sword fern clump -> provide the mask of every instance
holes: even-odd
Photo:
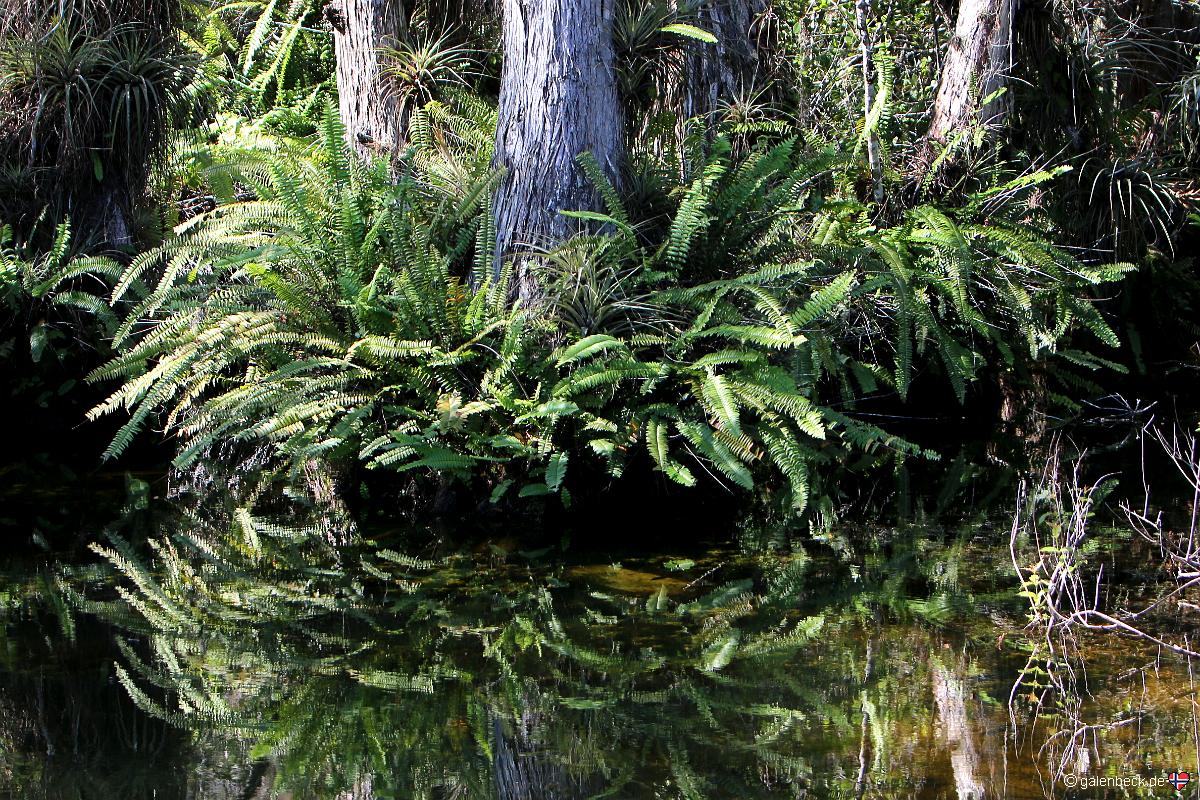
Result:
[[[28,338],[31,358],[36,362],[59,343],[79,335],[74,331],[85,319],[95,322],[100,332],[111,330],[116,324],[116,317],[102,297],[121,274],[121,266],[111,259],[99,257],[77,257],[73,250],[70,223],[65,222],[56,226],[47,251],[40,253],[27,241],[18,241],[11,226],[0,226],[0,336],[15,328]],[[30,327],[24,323],[37,319]]]
[[[227,440],[268,440],[293,463],[352,455],[361,432],[371,425],[388,426],[393,406],[435,407],[442,396],[469,389],[484,377],[481,354],[500,347],[516,316],[505,308],[505,286],[486,277],[472,290],[466,272],[455,272],[478,253],[479,275],[490,276],[491,245],[477,247],[479,210],[488,200],[486,180],[452,205],[435,206],[410,174],[393,183],[385,165],[363,166],[346,154],[336,113],[328,113],[318,146],[310,154],[287,149],[266,160],[265,168],[239,174],[252,188],[253,199],[227,203],[182,225],[168,242],[133,259],[113,292],[113,302],[136,300],[114,337],[121,354],[91,376],[96,380],[122,378],[126,383],[92,412],[94,417],[124,407],[132,413],[106,453],[117,456],[150,419],[161,412],[163,425],[182,442],[176,464],[186,467],[211,443]],[[435,226],[454,241],[447,247],[430,239]],[[436,221],[426,215],[431,208],[441,215]]]
[[[314,460],[461,479],[501,497],[558,494],[569,503],[568,466],[592,459],[615,477],[636,460],[688,487],[704,477],[749,491],[780,478],[784,501],[799,513],[807,504],[812,466],[864,452],[900,458],[924,451],[852,415],[855,398],[885,389],[904,397],[915,372],[937,362],[960,399],[983,365],[1023,350],[1041,359],[1077,326],[1112,344],[1114,336],[1085,295],[1089,286],[1119,277],[1124,268],[1091,269],[1005,217],[1004,202],[1038,180],[1004,186],[953,212],[918,207],[892,228],[877,228],[854,202],[814,197],[815,174],[833,164],[832,154],[805,155],[789,140],[734,163],[727,145],[718,140],[706,165],[674,191],[672,219],[649,236],[589,157],[583,159],[609,212],[567,212],[608,231],[573,239],[549,254],[522,256],[540,262],[546,302],[530,310],[511,303],[509,263],[497,266],[489,199],[495,183],[484,162],[449,152],[434,127],[454,120],[436,109],[418,114],[416,146],[399,168],[361,164],[347,152],[335,112],[327,112],[316,146],[306,153],[284,146],[238,174],[252,199],[228,202],[183,224],[165,244],[132,260],[112,296],[132,308],[114,336],[118,355],[91,378],[124,382],[92,415],[125,409],[130,415],[107,451],[115,457],[150,423],[178,440],[177,465],[187,467],[220,443],[268,444],[293,476]]]
[[[572,215],[607,224],[613,232],[581,250],[579,239],[550,254],[550,302],[564,331],[583,335],[557,357],[573,371],[551,390],[555,397],[578,404],[586,442],[618,471],[634,445],[642,445],[665,476],[691,486],[696,465],[723,481],[749,490],[763,471],[785,477],[793,507],[804,509],[812,465],[844,459],[851,451],[914,455],[923,451],[852,415],[857,399],[886,392],[905,400],[917,373],[939,373],[961,402],[984,369],[1058,359],[1070,367],[1092,369],[1116,366],[1090,353],[1064,346],[1075,332],[1088,332],[1106,346],[1117,346],[1115,334],[1093,304],[1092,288],[1122,278],[1131,264],[1086,265],[1051,240],[1023,199],[1055,172],[1029,174],[970,196],[959,208],[915,207],[888,228],[870,222],[867,207],[848,197],[816,193],[819,177],[842,167],[837,152],[801,153],[794,139],[756,151],[737,164],[719,139],[705,165],[674,192],[674,214],[660,241],[646,241],[643,228],[662,223],[637,221],[587,156],[583,167],[600,186],[609,212]]]

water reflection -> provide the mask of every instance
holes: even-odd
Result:
[[[39,720],[38,679],[13,658],[5,666],[1,786],[22,797],[284,798],[574,800],[586,798],[957,798],[1070,796],[1044,778],[1053,719],[1031,715],[1014,728],[1006,699],[1024,660],[1022,601],[1013,592],[1006,551],[983,544],[1002,539],[987,530],[963,530],[946,539],[932,531],[856,531],[762,553],[753,548],[593,556],[556,547],[522,551],[517,541],[495,540],[452,551],[433,538],[391,533],[338,553],[310,529],[252,518],[243,511],[220,523],[185,519],[146,556],[115,536],[102,552],[113,570],[60,580],[74,616],[42,612],[43,627],[61,618],[101,618],[113,627],[118,654],[100,695],[52,701],[57,708],[88,708],[77,727],[98,732],[121,716],[143,726],[138,748],[92,740],[81,745],[93,762],[131,768],[109,774],[124,786],[115,793],[28,791],[45,774],[73,774],[82,786],[91,768],[60,761],[62,734],[28,732]],[[1137,711],[1138,723],[1094,738],[1091,769],[1148,772],[1187,767],[1192,752],[1186,671],[1165,660],[1134,676],[1146,654],[1110,646],[1092,677],[1092,696],[1123,690],[1113,708]],[[110,699],[130,695],[141,712]]]
[[[185,778],[175,770],[184,734],[163,721],[138,712],[113,678],[113,659],[119,656],[108,634],[91,620],[74,618],[68,611],[50,573],[17,568],[0,573],[0,796],[23,800],[69,800],[182,796]]]

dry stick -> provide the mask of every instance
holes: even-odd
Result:
[[[1200,585],[1200,575],[1192,576],[1186,574],[1179,576],[1182,579],[1187,579],[1187,582],[1177,587],[1167,594],[1155,599],[1152,603],[1141,610],[1128,615],[1127,619],[1135,619],[1147,613],[1173,597],[1194,586]],[[1183,601],[1179,601],[1179,606],[1189,606],[1190,604]]]
[[[1065,773],[1068,760],[1077,750],[1089,734],[1095,737],[1096,732],[1108,731],[1140,721],[1140,715],[1111,723],[1078,725],[1074,730],[1060,730],[1049,737],[1039,750],[1039,755],[1049,747],[1055,740],[1066,737],[1068,741],[1064,747],[1058,763],[1058,771],[1060,775]]]
[[[725,565],[724,560],[685,586],[684,589],[686,590],[699,583],[717,571]]]
[[[1107,631],[1119,630],[1136,637],[1143,638],[1177,654],[1193,657],[1200,658],[1200,654],[1186,646],[1175,645],[1158,638],[1105,613],[1089,609],[1084,609],[1067,616],[1056,613],[1060,620],[1060,624],[1069,626],[1072,622],[1078,620],[1086,629]],[[1089,617],[1101,620],[1102,624],[1088,622]]]

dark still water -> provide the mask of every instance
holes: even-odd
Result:
[[[886,798],[1191,797],[1196,789],[1151,784],[1171,772],[1197,772],[1196,678],[1185,659],[1114,636],[1082,639],[1073,655],[1041,651],[1013,573],[1006,524],[838,531],[818,539],[713,531],[710,539],[735,545],[632,552],[564,542],[525,550],[518,530],[451,547],[446,536],[381,532],[354,549],[335,550],[304,526],[241,515],[215,521],[185,516],[160,523],[148,549],[114,536],[87,558],[9,564],[0,586],[0,795],[17,798],[331,798],[685,798]],[[1116,603],[1145,591],[1148,577],[1123,565],[1146,560],[1131,537],[1097,533],[1092,558],[1109,566],[1106,588]],[[1185,634],[1197,617],[1185,606],[1167,611],[1166,623]]]

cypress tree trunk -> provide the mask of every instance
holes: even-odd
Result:
[[[956,133],[978,123],[994,125],[1002,120],[1008,105],[1007,98],[998,97],[985,104],[984,100],[1006,85],[1007,73],[1011,66],[1012,25],[1015,0],[961,0],[956,26],[943,67],[935,100],[929,135],[931,139],[944,143],[953,138]]]
[[[716,113],[722,105],[746,94],[752,87],[759,68],[758,52],[750,33],[756,16],[763,7],[762,0],[711,0],[696,11],[696,25],[716,37],[717,43],[690,42],[685,55],[681,72],[680,109],[681,121],[696,117],[706,120],[711,131]]]
[[[336,73],[341,118],[346,130],[347,143],[364,159],[379,154],[392,155],[403,141],[408,117],[396,93],[390,90],[383,79],[381,50],[397,45],[407,26],[406,13],[400,0],[334,0],[325,7],[325,14],[334,30]]]
[[[502,257],[532,246],[549,247],[567,237],[576,227],[575,221],[558,213],[562,210],[599,210],[602,199],[575,159],[582,153],[591,152],[611,181],[617,182],[623,157],[621,109],[617,90],[612,32],[615,0],[503,0],[503,64],[494,164],[505,171],[494,201],[498,254]],[[527,258],[517,268],[519,295],[528,305],[540,296]]]
[[[759,99],[761,94],[755,89],[769,87],[760,53],[763,48],[770,48],[776,37],[769,27],[759,29],[759,16],[766,6],[765,0],[702,0],[698,4],[674,0],[674,6],[681,14],[681,20],[711,34],[715,43],[660,32],[659,53],[649,57],[653,77],[629,88],[631,107],[644,112],[629,120],[628,136],[633,142],[645,140],[665,113],[674,117],[674,144],[681,149],[689,136],[699,131],[707,141],[712,141],[723,111],[737,107],[742,101]],[[686,156],[680,166],[680,177],[684,178],[703,164],[688,163]],[[621,54],[633,61],[635,68],[645,69],[647,65],[639,62],[637,49]],[[749,140],[745,137],[733,136],[732,143],[736,151]]]

